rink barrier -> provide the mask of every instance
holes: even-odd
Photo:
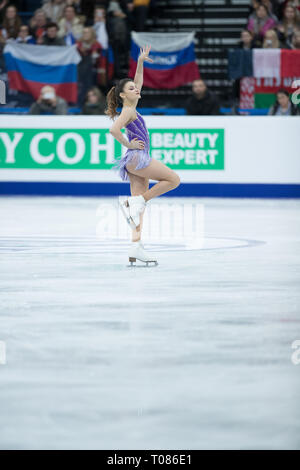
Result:
[[[232,184],[226,183],[181,183],[177,188],[161,196],[174,197],[235,197],[239,198],[243,197],[248,198],[300,198],[300,184],[268,184],[246,183],[240,184],[236,183]],[[92,182],[88,183],[84,182],[28,182],[11,181],[0,183],[0,195],[21,195],[44,196],[86,196],[91,197],[125,195],[130,195],[130,185],[127,183],[102,182],[96,183]]]
[[[165,196],[212,197],[233,197],[298,198],[300,182],[300,157],[298,139],[300,128],[299,117],[188,116],[144,116],[149,132],[151,156],[167,165],[177,173],[181,182],[178,188],[168,192]],[[109,132],[111,121],[103,116],[16,116],[0,115],[0,194],[95,196],[113,196],[129,194],[129,184],[121,181],[119,176],[113,168],[114,164],[127,150]]]

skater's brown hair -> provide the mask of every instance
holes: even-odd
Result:
[[[120,98],[120,93],[123,92],[125,84],[130,81],[134,80],[129,78],[125,78],[120,80],[119,81],[119,82],[109,90],[106,96],[106,101],[107,107],[104,112],[107,115],[112,119],[116,116],[121,114],[117,112],[117,107],[121,107],[123,105],[123,101],[121,97]]]

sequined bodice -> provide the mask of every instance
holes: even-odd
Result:
[[[142,116],[137,112],[136,111],[137,117],[137,118],[126,126],[125,127],[125,131],[129,141],[130,141],[134,138],[141,140],[145,143],[145,150],[149,152],[149,134],[144,120]]]

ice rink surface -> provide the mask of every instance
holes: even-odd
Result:
[[[0,340],[5,344],[6,363],[0,364],[0,449],[300,449],[300,200],[281,200],[214,198],[187,199],[157,198],[156,203],[200,204],[204,209],[204,243],[191,249],[182,242],[145,242],[145,248],[156,253],[159,265],[152,268],[128,267],[127,249],[129,245],[121,236],[102,239],[96,229],[100,206],[115,203],[115,198],[27,197],[0,198]]]

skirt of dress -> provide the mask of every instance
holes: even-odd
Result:
[[[149,155],[148,151],[144,150],[132,149],[128,149],[124,155],[121,159],[117,161],[113,167],[113,170],[118,171],[120,176],[123,181],[129,181],[128,173],[126,167],[128,163],[136,165],[134,170],[138,170],[148,166],[151,160],[151,156]]]

